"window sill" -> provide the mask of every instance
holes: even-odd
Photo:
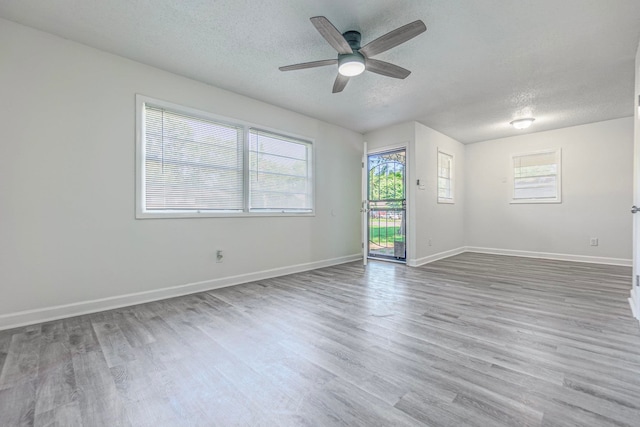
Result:
[[[523,199],[519,200],[512,200],[508,203],[513,204],[559,204],[563,202],[559,199],[548,200],[540,199]]]
[[[299,213],[291,212],[221,212],[217,213],[209,212],[196,213],[186,212],[159,212],[155,213],[145,212],[137,212],[135,219],[171,219],[194,218],[239,218],[262,217],[315,217],[315,212],[303,212]]]

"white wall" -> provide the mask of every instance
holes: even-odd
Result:
[[[595,261],[628,263],[631,258],[631,216],[628,211],[632,203],[633,118],[624,118],[608,121],[466,145],[466,202],[465,225],[467,246],[570,255],[583,261],[595,256]],[[511,186],[509,178],[510,156],[517,153],[524,153],[549,148],[562,148],[562,204],[510,204]],[[599,246],[593,247],[589,245],[590,236],[599,238]]]
[[[464,145],[447,136],[416,122],[409,122],[392,126],[365,134],[365,140],[368,144],[368,151],[375,152],[379,149],[407,145],[408,176],[407,181],[407,264],[411,266],[420,265],[461,251],[464,246],[464,172],[465,168]],[[437,204],[437,153],[438,147],[454,156],[455,166],[455,204]],[[423,189],[417,186],[417,179],[420,179]]]
[[[242,281],[248,273],[281,274],[293,266],[311,267],[353,258],[360,252],[359,200],[362,135],[317,120],[68,41],[0,19],[0,121],[0,287],[0,326],[99,307],[89,305],[16,317],[17,312],[151,291],[141,298],[162,296],[157,289],[214,280],[200,287]],[[315,139],[316,217],[164,219],[136,220],[135,215],[135,97],[137,93]],[[225,262],[215,263],[215,249],[225,250]],[[117,298],[110,303],[117,305],[128,302]]]
[[[379,151],[383,149],[391,148],[399,146],[407,146],[411,144],[415,141],[415,122],[407,122],[390,126],[373,131],[365,134],[364,139],[368,145],[368,151],[371,152]]]
[[[465,160],[465,146],[457,141],[445,135],[419,123],[415,123],[416,127],[415,154],[415,174],[411,183],[416,195],[415,199],[416,211],[416,258],[413,265],[418,265],[461,251],[465,244],[464,214],[466,193],[464,176],[467,174]],[[437,203],[437,155],[438,149],[454,156],[454,204],[445,204]],[[425,186],[424,190],[419,189],[416,184],[418,178]]]

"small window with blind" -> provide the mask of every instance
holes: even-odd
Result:
[[[438,191],[438,196],[437,203],[447,203],[451,204],[454,203],[454,160],[453,155],[448,154],[439,150],[438,151],[437,165],[438,175],[437,179]]]
[[[561,149],[556,149],[524,154],[512,155],[512,171],[513,175],[512,180],[513,186],[512,199],[511,203],[561,203]]]
[[[239,121],[218,118],[207,113],[137,95],[137,218],[299,214],[313,214],[312,142],[257,129]]]

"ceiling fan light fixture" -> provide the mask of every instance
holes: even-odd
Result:
[[[529,127],[533,123],[535,119],[533,118],[522,118],[524,119],[519,119],[511,121],[510,124],[515,128],[519,130],[525,129]]]
[[[349,54],[339,55],[338,64],[338,72],[342,75],[347,77],[351,77],[359,75],[365,71],[365,62],[364,58],[361,54],[357,53]]]

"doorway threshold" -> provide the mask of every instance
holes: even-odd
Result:
[[[405,264],[406,266],[406,260],[397,259],[393,258],[389,258],[373,256],[368,256],[367,259],[370,260],[374,260],[388,262],[400,264]]]

